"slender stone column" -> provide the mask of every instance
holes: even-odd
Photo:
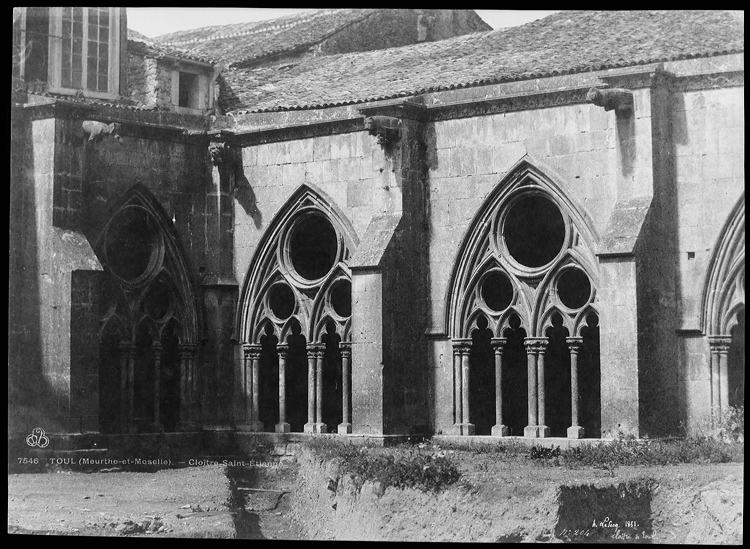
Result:
[[[571,425],[567,430],[567,438],[576,439],[584,438],[584,430],[579,424],[580,421],[578,404],[579,400],[578,377],[578,364],[577,362],[579,350],[584,340],[579,337],[568,337],[566,340],[570,351],[571,375]]]
[[[158,341],[154,341],[152,345],[154,364],[153,406],[154,409],[152,429],[157,432],[163,431],[163,426],[160,420],[161,392],[161,363],[163,348],[162,344]],[[185,392],[184,389],[185,383],[184,376],[181,375],[180,383],[181,405],[182,403],[182,396]]]
[[[121,367],[121,394],[120,426],[122,433],[128,433],[135,432],[134,417],[134,368],[137,351],[137,346],[132,343],[121,343],[119,347]]]
[[[279,421],[275,427],[275,431],[281,433],[290,432],[290,425],[286,421],[286,390],[285,386],[286,378],[286,364],[288,349],[288,344],[279,344],[277,347],[279,358]]]
[[[731,337],[727,336],[709,336],[709,344],[711,352],[710,368],[711,374],[711,409],[712,421],[714,424],[719,421],[722,412],[728,409],[728,397],[729,393],[728,380],[728,354],[731,342]]]
[[[460,342],[457,340],[453,340],[453,356],[454,378],[454,424],[455,434],[460,434],[460,426],[462,422],[462,397],[461,393],[462,383],[461,358]]]
[[[306,433],[315,433],[315,423],[316,381],[316,349],[314,345],[308,343],[307,348],[308,372],[308,418],[303,430]]]
[[[459,425],[458,434],[463,435],[470,436],[475,434],[475,425],[470,422],[470,359],[471,339],[461,339],[457,340],[460,359],[459,365],[460,375],[460,400],[458,404],[461,410],[461,422]]]
[[[327,428],[322,418],[323,382],[323,377],[324,347],[319,346],[316,351],[316,414],[315,433],[327,433]]]
[[[528,438],[537,438],[538,434],[537,426],[538,424],[537,418],[538,406],[537,392],[538,388],[537,379],[536,348],[536,340],[532,338],[525,338],[524,343],[527,355],[528,394],[527,392],[528,424],[524,431],[524,436]]]
[[[351,343],[341,343],[340,346],[342,361],[342,408],[343,412],[342,421],[338,426],[338,434],[351,434],[352,428],[349,412],[350,402],[350,371],[351,347]]]
[[[494,351],[495,369],[495,396],[496,418],[496,424],[491,428],[491,436],[501,437],[509,435],[509,428],[503,424],[503,417],[502,406],[503,402],[502,393],[502,365],[503,351],[507,340],[504,338],[492,338],[491,343]]]
[[[238,430],[255,432],[263,431],[264,426],[259,417],[259,367],[261,352],[261,346],[257,344],[248,344],[244,346],[244,361],[243,390],[245,402],[245,422],[237,427]]]
[[[192,378],[193,378],[194,361],[197,347],[191,344],[183,344],[178,346],[178,350],[180,361],[180,404],[178,430],[183,431],[195,430],[198,426],[194,421],[194,403],[195,398]]]
[[[538,399],[538,423],[537,436],[542,438],[549,437],[549,429],[546,425],[545,410],[545,357],[548,340],[547,338],[539,338],[536,343],[537,367]]]

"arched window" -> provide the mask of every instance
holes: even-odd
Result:
[[[100,391],[100,427],[103,432],[158,432],[193,429],[197,418],[194,367],[199,316],[194,306],[195,294],[181,248],[172,227],[172,222],[150,192],[140,184],[130,189],[113,207],[109,220],[101,230],[95,247],[108,277],[102,287],[101,334],[99,379]]]
[[[744,193],[731,212],[714,248],[703,294],[703,331],[708,337],[710,352],[709,370],[705,379],[709,388],[711,413],[715,419],[729,411],[730,407],[744,406],[744,369],[745,261],[745,223]]]
[[[596,303],[597,264],[593,251],[598,238],[590,220],[560,187],[526,159],[518,164],[488,197],[470,226],[461,246],[449,289],[446,327],[454,343],[454,420],[456,433],[502,436],[522,434],[529,437],[566,436],[577,439],[584,435],[582,413],[585,408],[586,436],[599,436],[598,314]],[[585,362],[585,380],[579,377]]]
[[[304,185],[286,204],[268,228],[252,261],[241,298],[239,329],[245,343],[244,390],[246,420],[244,429],[259,430],[351,433],[350,381],[351,311],[351,275],[347,263],[358,242],[350,225],[322,194]]]

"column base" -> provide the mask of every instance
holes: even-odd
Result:
[[[240,424],[236,427],[238,431],[255,432],[264,432],[264,426],[263,422],[257,421],[251,421],[244,424]]]
[[[280,422],[282,423],[277,423],[275,426],[275,432],[280,433],[286,433],[290,432],[290,424],[285,422]]]
[[[475,433],[475,425],[470,423],[463,423],[459,424],[454,424],[454,434],[462,436],[473,436]]]
[[[324,423],[315,423],[314,426],[314,432],[319,434],[323,434],[327,433],[327,425]]]
[[[550,432],[549,427],[542,425],[529,425],[524,428],[524,438],[546,438],[550,436]]]
[[[343,422],[338,425],[338,434],[344,435],[345,434],[351,434],[352,432],[352,424],[347,422]]]
[[[584,428],[577,426],[572,426],[567,429],[567,438],[574,439],[580,439],[584,438]]]
[[[504,437],[509,436],[509,428],[505,425],[494,425],[491,429],[491,436],[496,437]]]
[[[177,431],[197,431],[201,429],[198,423],[194,421],[180,421],[177,425]]]
[[[306,423],[303,427],[303,433],[311,434],[315,433],[315,425],[317,424],[311,423]]]

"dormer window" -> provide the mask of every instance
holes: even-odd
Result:
[[[172,73],[172,91],[171,100],[176,112],[184,114],[202,114],[212,106],[212,99],[209,95],[213,71],[212,65],[196,61],[182,59],[175,64]]]
[[[63,94],[81,92],[86,96],[102,98],[114,98],[119,94],[120,41],[122,34],[121,26],[124,22],[121,8],[73,7],[56,7],[52,8],[29,8],[17,10],[14,20],[14,42],[17,59],[14,65],[14,75],[26,81],[46,81],[50,92]]]
[[[186,108],[197,109],[201,108],[199,101],[199,75],[181,71],[180,70],[178,75],[179,83],[179,99],[178,106]]]

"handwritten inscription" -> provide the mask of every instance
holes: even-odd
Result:
[[[648,532],[635,520],[626,520],[621,522],[616,522],[607,516],[602,519],[597,519],[593,520],[589,528],[564,528],[558,533],[558,537],[563,539],[598,538],[604,538],[617,541],[642,540],[652,540],[654,535]]]

